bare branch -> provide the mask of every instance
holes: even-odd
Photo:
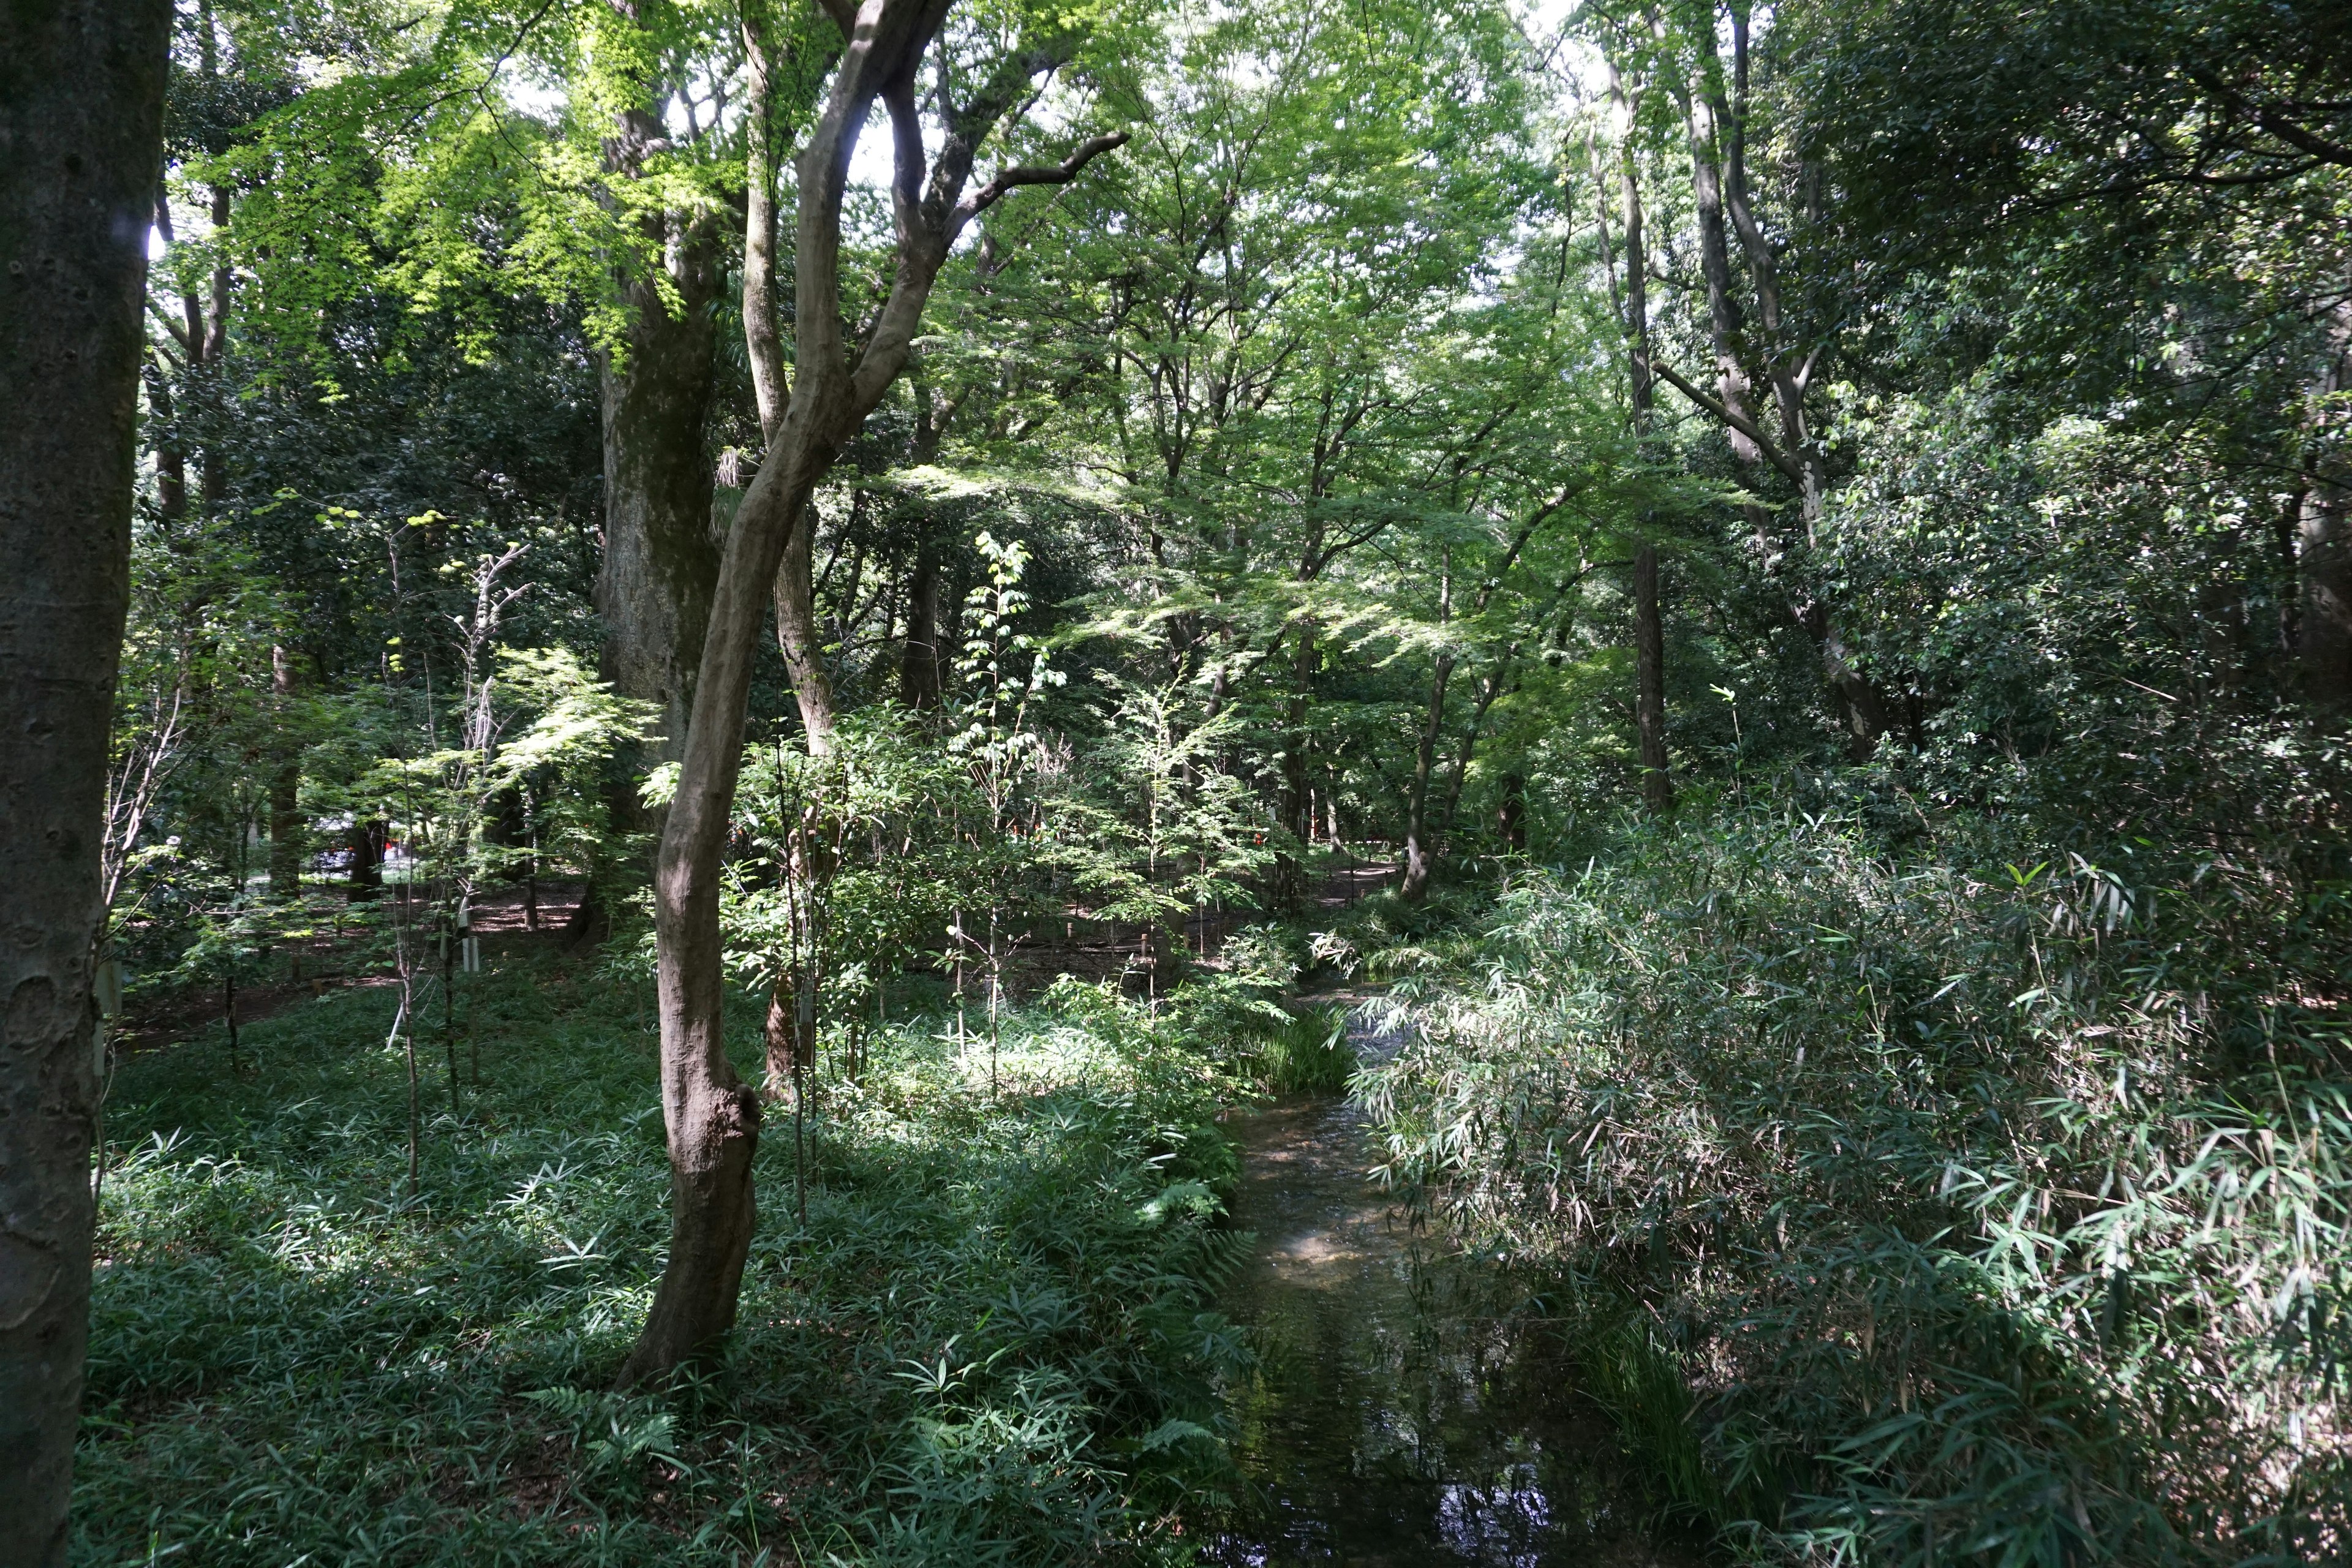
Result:
[[[965,196],[957,205],[950,230],[951,234],[1013,189],[1023,186],[1068,184],[1097,156],[1126,144],[1130,139],[1129,132],[1121,132],[1090,137],[1057,166],[1016,165],[1003,170],[981,189]]]
[[[1663,361],[1652,361],[1653,371],[1727,426],[1751,439],[1769,461],[1793,482],[1802,485],[1805,478],[1796,462],[1781,451],[1754,421],[1699,389]]]

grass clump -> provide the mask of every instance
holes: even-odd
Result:
[[[1199,1053],[1118,998],[1074,985],[1005,1018],[995,1095],[983,1054],[961,1061],[934,1017],[868,1035],[872,1066],[862,1082],[829,1081],[808,1122],[805,1228],[798,1222],[791,1119],[772,1114],[759,1152],[761,1223],[724,1361],[657,1396],[608,1392],[654,1289],[667,1237],[667,1180],[651,1018],[637,991],[541,966],[484,975],[470,1002],[484,1081],[433,1088],[420,1193],[406,1188],[404,1063],[383,1045],[393,1003],[383,990],[341,993],[243,1029],[250,1076],[234,1076],[218,1037],[133,1059],[115,1086],[79,1487],[76,1562],[244,1563],[1016,1563],[1174,1558],[1181,1542],[1161,1528],[1182,1502],[1225,1474],[1211,1380],[1243,1352],[1206,1294],[1236,1243],[1213,1224],[1233,1157],[1211,1127],[1222,1079]],[[737,1036],[747,1073],[756,1059],[757,1016],[746,1008]]]
[[[1898,1563],[2188,1563],[2326,1561],[2352,1543],[2352,1444],[2342,1383],[2352,1277],[2352,1060],[2336,987],[2345,935],[2332,887],[2241,856],[2176,866],[2120,851],[2110,863],[1958,837],[1898,857],[1855,819],[1758,805],[1678,826],[1635,829],[1581,873],[1525,878],[1495,908],[1472,963],[1406,974],[1392,993],[1412,1036],[1399,1057],[1359,1079],[1388,1135],[1392,1168],[1513,1258],[1564,1277],[1592,1386],[1676,1500],[1765,1560]]]

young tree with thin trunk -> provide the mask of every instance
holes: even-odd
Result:
[[[109,772],[108,734],[126,610],[148,235],[159,174],[169,5],[161,0],[71,0],[0,12],[0,382],[16,398],[0,435],[0,1568],[52,1568],[65,1562],[68,1500],[86,1346],[94,1210],[90,1167],[98,1095],[93,969],[103,902],[100,859]]]

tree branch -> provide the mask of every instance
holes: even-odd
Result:
[[[1011,190],[1022,186],[1068,184],[1097,156],[1128,143],[1130,134],[1122,131],[1088,138],[1057,166],[1016,165],[1003,170],[981,189],[963,197],[956,205],[950,234],[961,229],[970,219],[985,210]]]
[[[1664,361],[1653,360],[1652,370],[1730,429],[1736,430],[1754,443],[1767,460],[1793,482],[1803,485],[1804,476],[1796,462],[1782,452],[1755,422],[1696,387]]]
[[[2343,166],[2352,166],[2352,149],[2314,134],[2274,107],[2253,102],[2228,85],[2220,76],[2196,63],[2183,61],[2183,71],[2232,112],[2249,117],[2258,127],[2315,159]]]

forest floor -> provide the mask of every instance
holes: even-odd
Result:
[[[1237,1243],[1212,1222],[1233,1158],[1212,1124],[1231,1088],[1164,1008],[1156,1016],[1096,987],[1067,986],[1008,1014],[993,1068],[908,996],[859,1083],[828,1078],[804,1122],[772,1112],[756,1163],[762,1214],[726,1361],[669,1392],[627,1398],[607,1392],[657,1279],[668,1220],[650,990],[567,952],[554,933],[498,935],[488,973],[462,979],[449,1040],[430,1008],[415,1059],[388,1043],[394,991],[364,984],[268,997],[243,1020],[236,1058],[217,1020],[123,1059],[111,1089],[75,1562],[498,1563],[1034,1563],[1181,1550],[1180,1510],[1221,1483],[1213,1378],[1244,1353],[1207,1292]],[[747,1002],[730,1026],[745,1073],[758,1062],[758,1014]],[[416,1184],[409,1183],[412,1092],[419,1111]]]

